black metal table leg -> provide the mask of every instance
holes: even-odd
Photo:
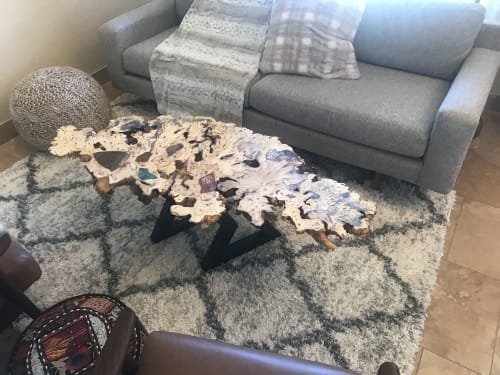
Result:
[[[152,233],[150,238],[153,243],[157,243],[163,240],[176,234],[186,230],[193,226],[194,224],[189,222],[189,217],[181,218],[174,217],[171,213],[170,208],[176,202],[170,197],[165,195],[165,203],[159,216],[156,222]]]
[[[267,220],[260,229],[254,233],[233,243],[231,241],[237,229],[238,224],[229,214],[224,213],[219,220],[220,226],[207,252],[202,260],[202,267],[205,271],[211,269],[268,242],[273,240],[281,235]],[[188,229],[195,224],[189,222],[189,217],[178,219],[171,214],[170,208],[175,202],[171,197],[165,196],[165,203],[151,235],[151,241],[155,243]]]
[[[237,222],[229,214],[224,214],[219,221],[220,227],[215,236],[209,248],[202,261],[202,269],[208,270],[250,251],[257,247],[275,239],[281,235],[267,220],[262,227],[256,232],[233,243],[230,243],[238,226]]]

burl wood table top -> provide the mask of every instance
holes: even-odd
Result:
[[[106,193],[121,185],[128,184],[138,187],[144,196],[168,195],[174,199],[176,204],[171,207],[172,214],[181,217],[189,216],[191,222],[203,225],[215,224],[230,205],[234,206],[256,226],[261,226],[266,219],[280,216],[293,222],[298,232],[307,232],[319,242],[331,248],[336,247],[327,236],[333,234],[343,239],[348,233],[365,234],[377,210],[374,203],[361,200],[359,195],[342,183],[316,175],[292,149],[277,138],[258,134],[248,129],[202,117],[190,117],[162,116],[149,121],[137,115],[113,120],[108,128],[97,133],[91,129],[78,130],[71,125],[60,129],[50,149],[51,153],[58,156],[79,156],[91,174],[96,176],[96,190]]]

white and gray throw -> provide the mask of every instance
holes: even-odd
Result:
[[[155,49],[150,62],[150,71],[159,112],[163,114],[180,114],[203,115],[213,117],[217,120],[241,124],[246,91],[257,74],[264,44],[273,0],[195,0],[177,30],[164,42]]]

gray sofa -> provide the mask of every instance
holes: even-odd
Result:
[[[322,155],[405,180],[442,193],[449,192],[453,187],[474,134],[500,64],[500,52],[482,48],[472,48],[483,21],[484,9],[476,4],[445,4],[422,7],[414,6],[401,6],[369,2],[354,43],[361,73],[360,80],[326,80],[290,75],[268,75],[257,80],[250,89],[244,112],[243,125],[261,133],[279,136],[284,142]],[[193,0],[156,0],[107,22],[99,30],[112,82],[117,88],[146,98],[155,99],[149,76],[149,60],[154,48],[176,29]]]

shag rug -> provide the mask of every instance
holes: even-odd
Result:
[[[372,223],[370,234],[362,238],[351,237],[341,242],[335,252],[320,246],[309,236],[296,234],[292,225],[280,220],[277,225],[283,236],[210,272],[202,272],[199,261],[217,228],[204,230],[197,227],[157,244],[150,244],[149,236],[162,205],[162,199],[156,199],[149,205],[142,205],[127,187],[120,187],[111,195],[100,195],[93,188],[90,176],[76,159],[56,158],[44,153],[32,155],[0,174],[0,219],[12,229],[40,263],[44,276],[28,290],[29,296],[43,308],[74,295],[86,293],[107,293],[117,296],[134,309],[149,331],[166,330],[221,340],[240,345],[337,365],[366,374],[374,374],[383,361],[394,361],[401,367],[403,375],[411,373],[424,325],[426,311],[442,254],[448,220],[455,198],[454,193],[443,195],[421,190],[410,184],[387,178],[379,191],[370,189],[371,172],[298,151],[322,175],[345,183],[364,198],[377,202],[378,212]],[[153,103],[141,102],[131,96],[122,96],[114,104],[115,116],[133,113],[155,116]],[[254,230],[244,218],[239,217],[241,235]]]

